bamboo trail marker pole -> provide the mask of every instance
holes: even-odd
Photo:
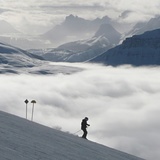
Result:
[[[28,113],[27,109],[27,105],[29,101],[27,99],[24,101],[26,104],[26,120],[27,118],[27,111]]]
[[[33,121],[34,108],[34,104],[37,102],[34,100],[32,100],[31,103],[33,104],[32,108],[32,112],[31,121]]]

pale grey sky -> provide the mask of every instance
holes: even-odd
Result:
[[[23,32],[28,33],[41,33],[46,31],[54,25],[59,23],[63,21],[66,16],[70,14],[76,15],[88,19],[92,19],[98,17],[102,17],[107,15],[112,18],[116,19],[120,18],[127,22],[145,21],[155,16],[160,14],[160,0],[151,0],[153,1],[147,0],[90,0],[86,1],[82,0],[56,0],[58,1],[50,0],[0,0],[0,20],[5,20],[13,25],[17,29]],[[124,11],[128,11],[124,13]]]

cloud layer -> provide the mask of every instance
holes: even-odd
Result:
[[[81,119],[88,115],[89,119],[90,126],[88,129],[89,133],[88,138],[94,141],[144,158],[158,160],[160,157],[159,149],[160,145],[159,141],[160,137],[160,110],[159,106],[160,102],[160,83],[159,68],[133,68],[128,66],[124,67],[116,68],[85,64],[74,64],[74,66],[83,68],[83,71],[68,75],[59,74],[50,76],[14,75],[1,75],[0,82],[0,90],[1,94],[0,101],[0,109],[7,112],[12,113],[25,118],[25,105],[24,100],[27,99],[30,101],[34,99],[36,100],[34,116],[34,121],[55,128],[62,128],[63,131],[74,133],[80,129],[80,125]],[[29,101],[28,108],[28,119],[31,119],[31,113],[32,105]],[[81,136],[82,132],[78,132],[77,135]]]
[[[120,1],[114,0],[99,0],[92,0],[88,1],[80,0],[75,1],[71,0],[61,0],[57,1],[47,0],[29,0],[25,2],[24,1],[8,0],[4,0],[0,2],[0,6],[1,14],[0,19],[6,20],[16,27],[18,29],[26,33],[41,33],[46,31],[50,29],[53,25],[58,24],[63,21],[66,16],[70,14],[74,14],[87,19],[101,17],[108,15],[110,17],[115,19],[120,18],[126,22],[131,22],[144,21],[148,20],[156,15],[160,14],[159,6],[160,7],[160,0],[140,0],[142,1],[136,0],[118,0]],[[121,13],[129,11],[126,17],[122,19]]]

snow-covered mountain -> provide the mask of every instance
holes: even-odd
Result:
[[[23,49],[30,49],[35,48],[33,49],[51,48],[56,47],[65,43],[76,41],[84,39],[87,39],[94,36],[95,33],[102,24],[110,24],[116,28],[116,29],[121,28],[126,28],[126,25],[122,24],[111,19],[107,16],[105,16],[101,18],[97,18],[92,20],[88,20],[71,14],[71,15],[67,16],[61,24],[55,26],[50,30],[43,34],[39,35],[27,35],[18,31],[8,23],[4,21],[0,21],[1,28],[0,33],[0,41]]]
[[[42,60],[43,58],[39,56],[34,55],[28,52],[18,48],[12,46],[4,43],[0,43],[0,64],[2,64],[15,67],[33,67],[36,63],[37,62],[39,61],[37,60]]]
[[[135,25],[126,35],[127,37],[135,35],[143,34],[144,32],[153,30],[158,29],[160,28],[160,16],[158,16],[156,17],[151,19],[147,22],[140,22]]]
[[[51,64],[45,61],[41,56],[27,52],[27,51],[20,49],[4,43],[0,43],[0,74],[10,73],[13,74],[17,74],[21,73],[26,74],[30,73],[33,74],[55,74],[60,73],[67,74],[71,74],[75,72],[79,71],[82,69],[75,67],[69,67],[58,65]]]
[[[85,40],[80,40],[63,44],[64,45],[61,45],[55,49],[50,49],[42,51],[40,51],[43,58],[49,61],[53,61],[72,62],[83,62],[88,60],[104,52],[118,44],[120,40],[120,33],[115,30],[110,24],[102,24],[97,31],[93,37]],[[30,52],[34,53],[34,49]],[[35,54],[37,51],[38,50],[35,50]]]
[[[130,38],[128,38],[120,45],[116,47],[111,49],[104,53],[91,60],[91,62],[100,62],[108,65],[112,65],[114,66],[118,65],[129,64],[137,66],[144,65],[160,65],[160,29],[156,29],[158,30],[148,31],[141,35],[136,35]]]
[[[59,48],[36,50],[28,50],[34,54],[40,55],[46,60],[56,62],[83,62],[96,56],[100,54],[113,47],[114,46],[109,43],[108,39],[102,36],[98,37],[93,37],[89,39],[83,40],[67,43],[58,47]]]
[[[50,30],[44,34],[43,33],[42,38],[45,38],[49,40],[53,43],[57,45],[58,46],[64,43],[75,41],[82,39],[85,39],[89,38],[94,35],[95,32],[97,31],[101,24],[108,23],[110,23],[111,19],[110,18],[106,16],[100,19],[101,18],[97,18],[93,20],[87,20],[77,16],[75,16],[71,14],[72,15],[67,16],[64,21],[60,24],[54,27]]]
[[[9,159],[16,160],[33,160],[37,159],[46,160],[67,160],[65,159],[72,160],[89,160],[87,159],[96,160],[144,160],[134,156],[114,149],[83,139],[73,135],[44,126],[13,115],[0,111],[0,127],[1,125],[0,134],[0,159],[3,160]]]
[[[111,19],[107,16],[105,16],[101,18],[97,18],[92,20],[88,20],[71,14],[71,15],[67,16],[61,24],[55,26],[50,30],[43,34],[39,35],[27,35],[18,31],[11,25],[8,22],[4,21],[0,21],[1,28],[0,31],[0,41],[6,43],[10,44],[17,47],[25,49],[30,49],[35,48],[33,49],[51,48],[56,47],[65,43],[81,40],[89,39],[89,38],[94,36],[95,33],[102,24],[109,24],[113,26],[117,31],[125,35],[123,37],[123,41],[125,37],[130,37],[130,36],[144,33],[146,31],[155,29],[160,28],[160,17],[152,18],[149,22],[145,23],[141,22],[139,23],[135,26],[128,32],[129,28],[134,24],[128,24],[118,21],[118,19],[116,20]],[[118,37],[115,43],[115,44],[119,41]],[[126,33],[127,30],[128,33]],[[126,34],[124,34],[125,31]]]
[[[99,28],[95,34],[94,38],[95,37],[97,37],[102,36],[107,38],[111,44],[116,45],[120,42],[121,35],[117,30],[113,28],[111,24],[102,24]]]
[[[68,48],[78,48],[74,50],[68,50],[73,52],[75,53],[71,55],[66,58],[65,61],[70,62],[83,62],[96,56],[109,49],[113,47],[113,46],[105,36],[101,36],[97,37],[93,37],[89,39],[85,40],[78,41],[68,44],[68,45],[72,46]],[[60,47],[65,47],[63,46],[62,46]]]

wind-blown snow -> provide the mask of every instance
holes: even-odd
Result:
[[[12,160],[73,160],[130,160],[142,160],[142,159],[110,148],[85,140],[76,136],[49,128],[26,120],[12,115],[7,114],[3,112],[0,112],[0,159],[3,160],[9,159]]]

